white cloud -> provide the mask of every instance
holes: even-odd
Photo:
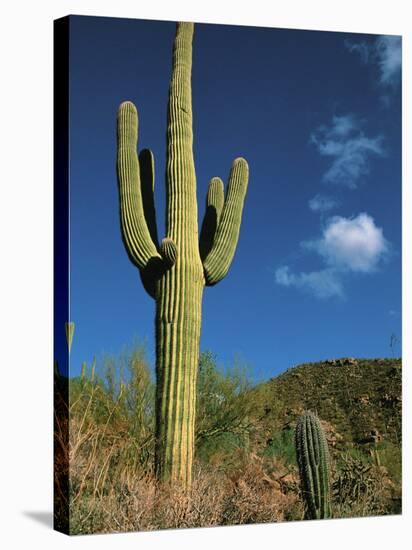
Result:
[[[361,177],[369,173],[369,157],[371,154],[382,155],[383,151],[381,143],[382,141],[381,137],[370,138],[361,135],[341,142],[327,142],[325,148],[321,154],[335,157],[330,167],[324,175],[324,181],[332,183],[342,184],[352,188],[356,188]]]
[[[340,271],[367,272],[374,271],[379,263],[388,251],[388,244],[383,235],[382,229],[376,226],[372,217],[364,212],[353,218],[347,218],[336,216],[330,219],[325,228],[321,239],[302,243],[304,247],[314,250],[320,254],[328,265]]]
[[[399,81],[401,72],[402,56],[402,46],[401,37],[384,35],[379,37],[376,41],[376,50],[379,68],[380,70],[380,83],[383,85],[396,85]]]
[[[360,57],[362,63],[367,64],[371,63],[377,66],[379,71],[378,82],[382,87],[395,87],[399,84],[401,72],[402,56],[402,41],[400,36],[382,35],[376,38],[373,42],[360,41],[356,42],[345,40],[345,45],[349,51],[357,53]]]
[[[315,212],[325,212],[330,210],[340,205],[339,201],[331,197],[319,194],[316,194],[313,198],[308,201],[309,208]]]
[[[333,296],[344,297],[343,288],[340,280],[332,269],[326,269],[318,271],[308,272],[301,272],[297,274],[291,273],[289,266],[282,266],[275,271],[275,281],[282,286],[293,287],[312,293],[318,298],[325,299]]]
[[[372,217],[364,212],[353,218],[346,218],[339,216],[332,217],[326,224],[320,239],[301,242],[302,247],[319,255],[325,265],[318,271],[292,273],[288,265],[280,267],[275,271],[275,282],[280,285],[311,291],[317,298],[328,298],[334,296],[344,297],[344,280],[351,273],[373,273],[387,254],[389,245],[383,235],[382,229],[376,226]]]
[[[381,156],[385,153],[382,144],[383,136],[368,137],[362,132],[360,122],[353,115],[349,114],[342,116],[334,116],[329,126],[322,125],[316,131],[311,134],[310,140],[317,148],[320,155],[332,158],[332,162],[328,170],[324,174],[322,179],[326,182],[353,188],[357,187],[362,177],[368,174],[370,169],[370,155]]]
[[[345,46],[351,53],[353,52],[357,53],[360,57],[362,62],[365,64],[369,63],[370,54],[373,49],[371,45],[365,42],[353,42],[349,40],[344,41]]]
[[[349,135],[352,131],[357,129],[359,127],[359,123],[353,114],[348,114],[339,116],[335,115],[332,120],[332,124],[327,131],[329,137],[338,138],[343,138]]]

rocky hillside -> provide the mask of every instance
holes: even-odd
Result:
[[[267,428],[266,433],[286,429],[293,426],[297,417],[306,409],[315,411],[329,429],[329,441],[334,447],[361,446],[387,441],[399,446],[401,440],[401,411],[402,405],[401,378],[402,368],[400,359],[362,359],[344,358],[315,363],[304,364],[291,368],[279,376],[260,386],[259,391],[264,392],[267,405],[262,422]]]

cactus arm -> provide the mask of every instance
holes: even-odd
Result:
[[[321,427],[320,424],[317,428],[318,432],[318,439],[320,443],[319,458],[320,456],[319,463],[322,468],[322,457],[325,457],[324,466],[324,474],[321,476],[319,476],[321,480],[321,488],[322,517],[331,518],[332,516],[330,493],[330,457],[327,443],[326,438]]]
[[[165,265],[169,268],[173,267],[176,262],[177,258],[177,254],[178,254],[176,245],[172,239],[168,238],[163,238],[160,249],[162,257],[163,257]]]
[[[176,245],[173,240],[169,238],[163,239],[159,248],[161,258],[155,257],[151,258],[144,269],[140,269],[141,279],[142,283],[146,291],[152,298],[156,299],[156,283],[166,272],[168,270],[172,268],[176,262],[178,253]]]
[[[212,247],[209,253],[203,262],[206,284],[210,286],[216,284],[227,274],[235,253],[236,247],[238,240],[242,215],[244,200],[246,194],[248,182],[248,163],[242,158],[237,158],[233,163],[230,174],[227,193],[220,220],[216,232]]]
[[[158,247],[158,239],[155,208],[154,197],[155,169],[153,152],[148,149],[143,149],[139,155],[139,161],[141,184],[141,190],[144,214],[150,235],[154,244]]]
[[[154,299],[156,299],[156,281],[160,276],[164,267],[163,263],[161,259],[156,257],[151,259],[146,265],[146,267],[140,270],[141,281],[144,288],[147,293]]]
[[[219,222],[224,203],[224,186],[222,181],[219,177],[215,177],[210,180],[206,201],[206,208],[199,239],[199,250],[202,261],[206,258],[212,247],[214,239]]]
[[[133,263],[141,270],[145,269],[149,261],[153,258],[162,259],[150,235],[144,214],[140,177],[140,169],[136,151],[137,143],[138,120],[136,107],[128,101],[121,104],[118,111],[117,128],[118,145],[117,152],[117,173],[119,186],[121,226],[123,239],[128,254]]]

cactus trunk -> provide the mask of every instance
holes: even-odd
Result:
[[[199,282],[190,279],[190,275],[186,269],[187,282],[177,294],[170,296],[167,290],[180,282],[180,277],[186,275],[183,268],[181,273],[172,273],[162,281],[161,297],[158,303],[156,320],[157,356],[157,409],[156,466],[158,478],[165,480],[170,479],[190,487],[194,445],[194,433],[196,389],[201,321],[201,303],[203,287]]]
[[[326,519],[331,517],[329,466],[330,461],[328,447],[325,435],[319,420],[313,413],[307,412],[298,419],[295,435],[296,453],[301,483],[302,494],[305,505],[307,519]]]
[[[191,77],[193,23],[178,23],[174,46],[172,76],[170,84],[168,110],[166,183],[167,197],[166,228],[167,236],[158,246],[153,197],[154,173],[153,155],[148,151],[142,151],[138,159],[136,154],[137,132],[137,110],[130,101],[120,105],[118,117],[118,157],[117,166],[119,186],[122,235],[130,259],[139,268],[144,287],[156,301],[156,472],[159,479],[181,484],[185,488],[190,488],[193,463],[197,373],[198,369],[202,297],[205,285],[214,285],[225,276],[235,253],[248,177],[248,166],[244,159],[236,159],[232,166],[226,199],[223,190],[223,183],[217,177],[211,180],[207,201],[207,209],[199,244],[195,169],[193,155]],[[212,215],[214,221],[213,225],[208,218]]]
[[[201,320],[201,304],[204,285],[204,274],[199,252],[197,212],[196,181],[193,152],[191,89],[192,41],[193,24],[183,24],[178,27],[174,47],[172,76],[169,93],[167,145],[167,234],[177,246],[176,264],[166,271],[158,283],[156,317],[157,414],[156,461],[157,474],[160,479],[172,479],[189,486],[191,482],[191,474],[194,449],[194,432],[195,406]]]

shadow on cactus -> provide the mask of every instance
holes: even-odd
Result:
[[[159,480],[177,482],[187,489],[191,484],[194,442],[196,394],[203,288],[219,282],[227,273],[235,253],[248,181],[248,164],[242,157],[233,161],[226,196],[221,178],[212,178],[207,196],[207,208],[199,243],[195,169],[193,155],[191,76],[193,23],[178,23],[174,45],[172,74],[169,91],[168,113],[166,187],[167,193],[166,224],[166,238],[158,243],[153,194],[154,186],[154,159],[150,150],[144,150],[137,157],[138,117],[136,108],[130,101],[122,102],[118,112],[118,139],[117,170],[119,189],[122,236],[129,258],[139,269],[144,288],[156,302],[156,470]]]
[[[296,456],[299,469],[302,496],[305,504],[305,519],[327,519],[332,517],[331,506],[330,463],[330,459],[328,447],[325,435],[323,429],[317,416],[310,412],[305,412],[297,421],[295,436]]]

